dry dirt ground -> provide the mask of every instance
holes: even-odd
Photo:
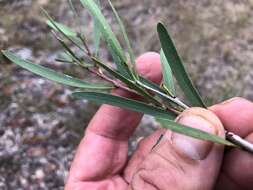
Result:
[[[163,21],[167,25],[186,64],[188,70],[206,102],[210,104],[235,96],[242,96],[253,100],[253,42],[253,0],[232,1],[206,0],[126,0],[122,1],[114,0],[114,3],[125,23],[136,54],[138,55],[146,51],[156,51],[160,49],[155,28],[157,21]],[[72,89],[56,84],[36,76],[2,60],[0,70],[0,190],[30,190],[47,189],[54,190],[63,189],[65,179],[77,145],[90,118],[97,108],[95,104],[73,99],[69,96]],[[69,65],[57,63],[53,61],[61,51],[60,47],[54,39],[50,36],[49,31],[44,22],[45,20],[38,7],[43,6],[56,19],[77,29],[79,24],[75,21],[74,16],[68,7],[67,0],[0,0],[0,49],[11,49],[22,57],[66,73],[82,77],[90,77],[87,73]],[[136,144],[136,139],[153,131],[156,126],[151,118],[146,117],[132,139],[130,144],[133,148]],[[82,27],[87,36],[91,36],[92,28],[91,19],[78,3],[78,1],[74,1],[82,18]],[[103,11],[117,33],[117,28],[108,5],[103,1]],[[102,47],[101,52],[105,59],[109,59],[108,53]]]

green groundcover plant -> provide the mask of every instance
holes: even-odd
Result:
[[[227,132],[226,139],[207,133],[203,131],[179,124],[173,121],[177,115],[189,107],[200,107],[207,108],[190,79],[185,69],[181,59],[169,34],[164,25],[160,21],[157,25],[157,30],[161,45],[160,55],[163,73],[163,81],[160,86],[155,84],[139,75],[138,74],[135,67],[135,57],[123,24],[119,16],[110,0],[108,2],[113,12],[116,19],[124,41],[125,50],[116,37],[101,10],[99,0],[80,0],[80,4],[87,9],[92,18],[94,23],[93,38],[93,51],[90,49],[84,34],[73,30],[67,26],[55,21],[45,10],[41,9],[47,19],[46,23],[51,29],[52,33],[62,46],[64,51],[60,58],[56,58],[58,62],[70,63],[80,67],[94,74],[104,82],[102,83],[94,83],[60,73],[53,70],[20,58],[13,53],[7,50],[3,50],[2,53],[7,59],[23,68],[43,77],[59,83],[77,88],[79,90],[72,93],[73,97],[94,101],[100,104],[108,104],[153,116],[160,123],[162,127],[167,128],[175,132],[196,138],[226,145],[234,147],[238,147],[252,151],[252,144],[245,145],[246,141],[231,133]],[[143,101],[139,101],[117,96],[110,94],[110,90],[120,88],[143,97]],[[113,66],[105,63],[99,56],[99,50],[101,39],[105,42],[107,49],[112,57],[115,65]],[[183,93],[190,103],[189,106],[184,103],[177,97],[173,80],[173,75],[176,80]],[[77,19],[80,18],[71,0],[69,0],[70,7],[75,14]],[[73,50],[68,43],[78,49],[78,53]]]

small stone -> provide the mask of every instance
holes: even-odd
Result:
[[[29,149],[27,153],[28,153],[29,156],[37,157],[44,156],[46,153],[47,152],[45,148],[41,147],[33,147]]]
[[[27,178],[26,180],[24,177],[20,177],[20,182],[23,187],[26,187],[28,184]]]
[[[37,169],[35,172],[35,178],[39,180],[41,180],[45,177],[45,173],[44,172],[42,169]]]

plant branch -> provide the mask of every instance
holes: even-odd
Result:
[[[87,54],[90,58],[92,55],[92,54],[89,48],[89,47],[86,42],[85,38],[79,33],[78,32],[78,36],[81,40],[87,52]]]
[[[82,41],[84,46],[90,59],[97,64],[108,71],[112,74],[117,78],[130,87],[131,87],[137,91],[135,91],[123,85],[118,81],[112,79],[107,76],[101,71],[99,69],[95,70],[89,67],[86,66],[88,65],[83,64],[82,60],[75,55],[64,42],[53,30],[52,32],[56,38],[71,55],[78,64],[79,65],[83,67],[92,73],[96,74],[98,76],[106,81],[112,83],[115,87],[120,88],[129,92],[142,95],[156,105],[163,105],[144,90],[145,89],[149,90],[174,103],[184,109],[190,108],[189,107],[176,97],[170,96],[160,91],[150,87],[144,84],[138,80],[134,81],[129,80],[125,78],[102,63],[97,60],[98,59],[93,58],[88,46],[85,41],[79,33],[79,37]],[[231,142],[233,143],[242,149],[247,151],[251,153],[253,153],[253,144],[243,139],[239,136],[227,131],[226,134],[226,139]],[[171,111],[177,114],[180,114],[180,111],[177,110],[166,106],[166,110]]]
[[[231,132],[226,131],[226,139],[238,146],[244,150],[249,151],[247,152],[253,153],[253,144],[245,140],[239,136]]]
[[[139,81],[137,81],[137,85],[138,84],[146,89],[150,90],[151,91],[156,93],[157,94],[158,94],[163,97],[167,99],[176,104],[184,109],[186,109],[190,107],[188,106],[181,101],[178,99],[180,98],[169,96],[166,94],[150,87],[146,85]]]
[[[99,70],[90,69],[92,68],[87,68],[89,71],[95,74],[106,81],[107,81],[113,84],[115,87],[120,88],[126,91],[137,94],[138,93],[125,86],[121,84],[119,84],[121,83],[117,81],[112,79],[105,75],[102,71],[98,69]]]

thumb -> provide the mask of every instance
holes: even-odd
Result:
[[[223,154],[223,146],[206,141],[196,139],[179,134],[173,133],[170,131],[166,131],[163,138],[157,146],[144,156],[140,155],[142,159],[138,159],[138,156],[133,156],[133,159],[137,157],[136,161],[131,161],[132,166],[138,164],[138,167],[131,167],[136,169],[131,179],[129,189],[142,190],[142,189],[153,190],[163,190],[167,189],[180,190],[182,189],[187,190],[211,190],[217,178],[222,160]],[[177,122],[192,127],[200,129],[206,132],[224,137],[224,130],[222,125],[218,118],[211,112],[205,109],[199,108],[192,108],[185,111],[177,118]],[[151,136],[147,138],[145,145],[155,141],[151,134]],[[140,146],[143,148],[151,148],[146,146]],[[149,152],[144,150],[139,151],[136,152]]]

